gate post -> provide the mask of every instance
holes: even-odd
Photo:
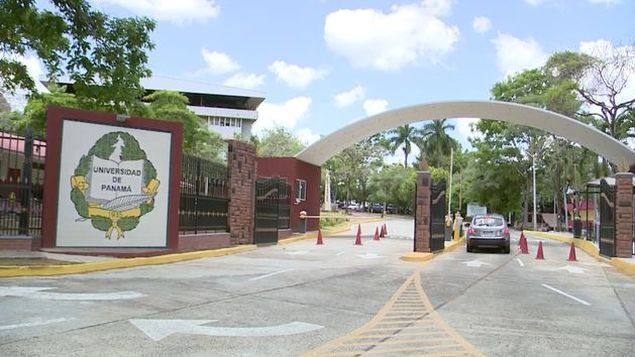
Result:
[[[233,245],[254,243],[255,203],[255,193],[256,171],[257,167],[255,147],[249,143],[237,140],[228,140],[228,162],[230,199],[228,207],[229,220],[230,242]]]
[[[427,169],[427,165],[421,165],[420,167],[422,171],[417,171],[416,188],[415,226],[414,239],[414,252],[431,252],[430,242],[431,238],[430,229],[430,206],[431,184],[431,174]]]
[[[633,173],[627,172],[620,172],[615,175],[616,181],[616,211],[615,215],[616,219],[616,256],[622,258],[632,258],[633,226]]]

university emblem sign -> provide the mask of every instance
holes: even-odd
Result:
[[[89,220],[95,229],[106,232],[104,237],[110,240],[115,232],[117,239],[124,238],[124,232],[135,229],[139,223],[140,218],[154,209],[154,200],[160,185],[155,167],[145,153],[134,136],[122,131],[116,131],[102,136],[80,160],[70,181],[72,189],[70,197],[80,217],[79,221]]]
[[[44,214],[42,247],[66,247],[83,248],[96,247],[121,248],[178,248],[178,216],[182,126],[178,123],[139,118],[128,118],[123,122],[116,119],[117,115],[62,108],[51,108],[47,116],[47,154],[45,172]]]

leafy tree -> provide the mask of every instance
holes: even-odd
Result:
[[[333,173],[333,180],[336,184],[336,197],[340,197],[349,202],[353,197],[359,202],[363,204],[367,202],[370,191],[368,186],[371,175],[379,169],[383,163],[383,158],[387,151],[380,143],[371,137],[356,144],[344,150],[327,162],[325,166]],[[343,186],[340,190],[339,186]]]
[[[34,128],[34,135],[44,137],[46,130],[46,116],[48,105],[54,105],[72,108],[82,108],[75,95],[70,93],[66,93],[65,88],[51,84],[49,87],[49,93],[37,93],[32,95],[27,102],[24,111],[24,116],[16,122],[16,127],[19,131],[23,131],[28,127]]]
[[[36,85],[28,73],[25,65],[18,60],[19,56],[35,54],[42,60],[48,72],[49,79],[53,80],[61,75],[68,75],[73,82],[78,101],[86,108],[109,108],[117,113],[130,112],[144,92],[139,80],[150,75],[147,52],[154,47],[150,39],[150,32],[154,30],[155,23],[147,18],[112,18],[98,11],[93,10],[86,0],[51,0],[52,9],[38,9],[35,0],[7,0],[0,2],[0,42],[5,56],[0,58],[0,88],[13,92],[20,87],[33,92]]]
[[[408,167],[408,157],[411,152],[412,144],[420,140],[420,134],[418,129],[413,126],[406,124],[407,125],[400,126],[388,132],[388,139],[391,144],[391,150],[394,154],[400,146],[404,153],[404,167]]]
[[[369,199],[373,201],[391,204],[404,210],[414,210],[416,174],[415,168],[409,167],[405,167],[395,164],[396,165],[385,166],[380,170],[371,176],[370,181],[370,192]]]
[[[256,146],[258,156],[266,157],[275,156],[294,156],[302,150],[304,149],[304,145],[291,133],[282,127],[278,127],[265,130],[261,137],[254,139]]]
[[[573,81],[575,85],[574,89],[584,100],[587,104],[599,110],[589,113],[602,121],[599,128],[618,140],[624,140],[624,131],[620,130],[626,117],[625,114],[632,109],[635,104],[635,98],[622,98],[622,94],[628,83],[629,78],[635,74],[635,46],[625,46],[619,50],[606,47],[597,52],[595,57],[584,54],[568,51],[554,53],[545,64],[545,70],[559,80],[566,81]]]
[[[457,142],[447,134],[447,130],[454,130],[455,126],[447,123],[447,119],[442,119],[440,120],[434,120],[429,122],[424,125],[419,133],[420,137],[417,142],[421,150],[425,152],[426,159],[429,165],[436,167],[442,167],[444,163],[444,158],[449,156],[451,149],[457,149]]]
[[[153,93],[144,98],[152,103],[147,107],[148,113],[148,117],[164,120],[181,122],[183,126],[184,137],[183,148],[185,152],[191,154],[210,159],[219,159],[224,147],[224,142],[222,138],[218,133],[208,130],[205,123],[193,112],[187,107],[188,101],[187,97],[175,91],[160,90]]]

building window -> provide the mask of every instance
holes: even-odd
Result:
[[[296,201],[305,201],[306,199],[306,184],[307,186],[306,180],[298,179],[296,181]]]

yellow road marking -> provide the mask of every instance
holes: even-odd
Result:
[[[422,354],[483,356],[480,352],[444,321],[436,311],[422,288],[419,269],[417,269],[397,290],[384,306],[377,313],[373,318],[361,327],[345,335],[335,339],[303,355],[307,356],[359,356],[365,354],[413,353]],[[410,343],[409,348],[384,348],[397,346]],[[442,352],[438,349],[447,349]]]

